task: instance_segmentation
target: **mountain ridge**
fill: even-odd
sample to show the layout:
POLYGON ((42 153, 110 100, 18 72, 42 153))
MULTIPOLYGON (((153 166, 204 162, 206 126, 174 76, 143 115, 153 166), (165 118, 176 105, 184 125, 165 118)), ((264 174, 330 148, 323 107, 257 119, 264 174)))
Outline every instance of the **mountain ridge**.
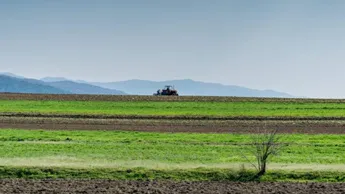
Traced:
POLYGON ((84 83, 80 83, 71 81, 57 81, 55 82, 48 82, 47 84, 56 88, 58 88, 66 90, 72 92, 76 94, 94 94, 113 95, 125 95, 127 94, 123 92, 118 90, 105 88, 89 84, 84 83))
MULTIPOLYGON (((234 85, 227 85, 219 83, 213 83, 209 82, 197 81, 190 79, 182 79, 162 81, 156 81, 136 79, 132 79, 123 81, 111 82, 90 82, 82 80, 73 80, 63 77, 45 77, 38 80, 32 79, 27 79, 27 81, 38 84, 42 82, 46 85, 62 90, 78 94, 104 94, 127 95, 127 94, 134 95, 151 95, 166 85, 174 85, 180 95, 191 96, 226 96, 249 97, 278 97, 291 98, 295 97, 287 93, 277 91, 270 89, 261 90, 248 88, 246 87, 234 85)), ((13 76, 22 77, 16 75, 13 76)))
POLYGON ((0 73, 0 92, 21 93, 31 93, 54 94, 85 94, 108 95, 127 95, 124 92, 117 90, 105 88, 85 83, 80 83, 71 81, 64 79, 67 81, 46 82, 39 80, 35 79, 27 78, 10 73, 0 73))
POLYGON ((264 90, 260 90, 234 85, 226 85, 218 83, 211 83, 199 81, 195 81, 190 79, 172 80, 164 81, 158 81, 142 80, 135 79, 131 80, 114 82, 103 83, 97 82, 92 82, 92 84, 107 88, 116 88, 120 90, 125 91, 130 94, 149 95, 161 88, 165 85, 174 85, 181 95, 191 95, 214 96, 228 96, 251 97, 290 97, 288 98, 294 97, 289 94, 268 89, 264 90))
POLYGON ((70 94, 70 92, 50 86, 43 84, 41 84, 37 79, 37 83, 29 79, 22 79, 5 75, 0 75, 0 92, 19 93, 36 93, 47 94, 45 93, 54 94, 70 94))

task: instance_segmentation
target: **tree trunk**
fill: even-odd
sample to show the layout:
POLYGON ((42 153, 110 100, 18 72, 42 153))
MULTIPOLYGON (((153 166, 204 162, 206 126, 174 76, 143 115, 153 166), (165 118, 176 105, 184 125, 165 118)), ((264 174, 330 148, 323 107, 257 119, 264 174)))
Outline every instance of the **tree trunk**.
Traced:
POLYGON ((266 172, 266 162, 268 161, 262 161, 260 170, 257 175, 257 177, 259 177, 263 176, 266 172))

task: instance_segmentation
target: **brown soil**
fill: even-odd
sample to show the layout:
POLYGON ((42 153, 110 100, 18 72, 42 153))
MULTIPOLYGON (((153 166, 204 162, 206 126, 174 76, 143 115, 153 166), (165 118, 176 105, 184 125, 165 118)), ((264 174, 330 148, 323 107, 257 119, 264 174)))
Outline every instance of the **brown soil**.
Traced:
POLYGON ((12 93, 0 93, 0 100, 49 100, 84 101, 199 101, 206 102, 204 101, 223 102, 239 102, 243 101, 250 102, 287 102, 306 103, 310 102, 315 103, 344 103, 345 99, 322 99, 300 98, 265 98, 243 97, 233 97, 211 96, 162 96, 126 95, 87 95, 65 94, 34 94, 12 93))
POLYGON ((345 121, 345 116, 335 117, 328 117, 306 116, 297 116, 299 117, 291 116, 214 116, 192 115, 116 115, 94 114, 65 114, 47 113, 49 114, 43 113, 31 113, 9 112, 0 112, 0 117, 20 117, 43 118, 62 118, 69 119, 67 118, 82 119, 120 119, 143 120, 195 120, 231 121, 237 120, 250 121, 345 121))
POLYGON ((345 193, 345 183, 262 183, 251 182, 247 183, 227 182, 181 182, 161 181, 157 182, 139 181, 119 181, 97 180, 81 181, 83 180, 25 180, 20 179, 16 180, 0 180, 0 193, 153 193, 223 193, 243 194, 248 193, 252 194, 259 193, 308 193, 318 194, 319 193, 330 193, 334 194, 341 193, 345 193))
POLYGON ((331 134, 345 134, 345 121, 250 121, 241 120, 221 121, 208 121, 202 120, 198 121, 172 120, 141 120, 119 119, 78 119, 56 118, 36 118, 24 117, 26 118, 0 117, 0 128, 38 129, 57 130, 121 130, 136 131, 159 132, 185 132, 208 133, 256 133, 264 129, 278 129, 280 133, 284 133, 331 134))

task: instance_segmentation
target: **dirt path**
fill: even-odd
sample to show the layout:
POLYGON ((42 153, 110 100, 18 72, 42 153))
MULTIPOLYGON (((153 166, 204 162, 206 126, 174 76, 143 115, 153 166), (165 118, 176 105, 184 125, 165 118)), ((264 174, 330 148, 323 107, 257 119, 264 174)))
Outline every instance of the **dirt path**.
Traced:
POLYGON ((208 133, 255 133, 263 129, 278 129, 282 133, 295 133, 318 134, 345 134, 345 121, 264 121, 242 120, 220 121, 195 120, 191 121, 187 120, 147 120, 115 119, 84 119, 80 118, 76 119, 62 118, 52 118, 8 117, 0 117, 0 128, 36 129, 57 130, 121 130, 136 131, 159 132, 185 132, 208 133))
POLYGON ((64 180, 22 180, 0 180, 0 193, 199 193, 224 193, 243 194, 247 193, 251 194, 260 193, 311 193, 315 194, 322 193, 330 193, 334 194, 341 193, 345 193, 345 183, 265 183, 257 183, 253 182, 247 183, 225 182, 173 182, 165 181, 159 182, 137 181, 119 181, 97 180, 88 181, 64 180))
MULTIPOLYGON (((31 130, 37 129, 54 130, 117 130, 130 131, 153 132, 166 132, 173 133, 171 132, 188 133, 257 133, 258 131, 256 128, 252 127, 230 126, 228 127, 204 126, 158 126, 136 125, 110 125, 88 124, 47 124, 49 123, 41 124, 33 124, 29 123, 25 124, 4 123, 0 123, 0 128, 26 129, 31 130)), ((310 127, 312 126, 290 128, 289 126, 278 126, 279 133, 293 133, 316 134, 345 134, 345 128, 341 127, 326 127, 318 126, 310 127)))

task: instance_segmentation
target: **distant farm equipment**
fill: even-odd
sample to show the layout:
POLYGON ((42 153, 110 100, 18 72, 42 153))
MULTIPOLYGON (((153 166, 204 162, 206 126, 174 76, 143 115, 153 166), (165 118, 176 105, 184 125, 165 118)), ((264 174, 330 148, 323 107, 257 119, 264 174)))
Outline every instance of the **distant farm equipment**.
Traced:
POLYGON ((167 85, 162 89, 160 89, 156 92, 158 93, 154 93, 155 96, 161 95, 168 96, 177 96, 179 95, 177 91, 174 87, 175 86, 167 85))

